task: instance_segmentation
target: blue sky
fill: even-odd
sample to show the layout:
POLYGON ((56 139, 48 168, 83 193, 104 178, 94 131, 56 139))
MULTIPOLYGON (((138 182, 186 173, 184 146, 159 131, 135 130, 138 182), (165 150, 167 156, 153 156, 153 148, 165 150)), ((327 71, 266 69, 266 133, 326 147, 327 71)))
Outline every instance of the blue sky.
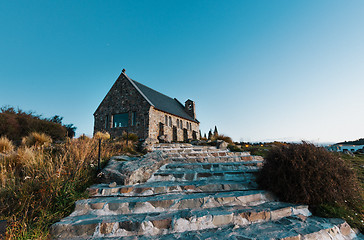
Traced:
POLYGON ((318 1, 261 0, 256 1, 119 1, 0 1, 0 80, 1 86, 0 105, 12 105, 27 111, 32 110, 46 117, 60 115, 64 117, 64 122, 76 125, 78 135, 85 133, 91 136, 93 129, 93 113, 124 67, 130 77, 169 96, 178 98, 182 102, 189 98, 196 102, 197 114, 203 133, 217 125, 220 132, 230 136, 237 141, 269 141, 278 140, 293 141, 306 140, 318 142, 333 142, 364 137, 364 26, 364 1, 355 0, 351 1, 324 0, 318 1))

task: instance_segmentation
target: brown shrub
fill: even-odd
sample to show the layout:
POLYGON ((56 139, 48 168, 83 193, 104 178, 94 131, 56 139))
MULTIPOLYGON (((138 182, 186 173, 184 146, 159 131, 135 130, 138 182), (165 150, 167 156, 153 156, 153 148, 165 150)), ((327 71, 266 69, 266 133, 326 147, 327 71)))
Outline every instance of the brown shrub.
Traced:
POLYGON ((218 134, 220 135, 213 136, 211 140, 214 141, 218 140, 222 140, 230 144, 234 144, 233 143, 232 139, 228 136, 222 134, 218 134))
POLYGON ((335 155, 329 152, 325 149, 303 141, 301 144, 290 144, 277 146, 270 149, 266 158, 263 167, 259 173, 257 180, 262 187, 273 192, 283 201, 308 204, 313 205, 331 202, 345 203, 348 201, 355 201, 358 197, 357 191, 358 186, 354 171, 347 166, 345 162, 335 155))

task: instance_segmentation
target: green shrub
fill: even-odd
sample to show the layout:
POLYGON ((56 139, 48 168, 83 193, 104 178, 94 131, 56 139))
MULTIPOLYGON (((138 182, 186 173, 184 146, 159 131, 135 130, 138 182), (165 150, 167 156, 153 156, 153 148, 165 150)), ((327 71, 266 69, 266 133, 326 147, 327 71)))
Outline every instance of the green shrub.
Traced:
POLYGON ((359 196, 358 192, 359 188, 354 171, 348 167, 346 163, 334 154, 330 153, 321 147, 317 147, 312 144, 304 142, 301 144, 290 144, 278 146, 271 148, 265 160, 264 166, 259 173, 257 179, 258 183, 264 188, 273 192, 283 201, 313 205, 325 203, 340 203, 342 204, 353 203, 357 200, 359 196))

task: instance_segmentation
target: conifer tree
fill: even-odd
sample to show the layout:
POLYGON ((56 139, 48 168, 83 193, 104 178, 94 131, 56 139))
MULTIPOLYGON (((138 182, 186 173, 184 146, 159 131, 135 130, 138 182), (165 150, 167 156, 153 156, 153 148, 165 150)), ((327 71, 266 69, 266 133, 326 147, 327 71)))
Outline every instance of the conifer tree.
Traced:
POLYGON ((208 139, 211 140, 212 138, 212 130, 210 128, 208 135, 208 139))
POLYGON ((206 133, 204 133, 204 138, 207 139, 206 133))
POLYGON ((216 125, 213 133, 213 134, 215 137, 218 136, 218 131, 216 125))

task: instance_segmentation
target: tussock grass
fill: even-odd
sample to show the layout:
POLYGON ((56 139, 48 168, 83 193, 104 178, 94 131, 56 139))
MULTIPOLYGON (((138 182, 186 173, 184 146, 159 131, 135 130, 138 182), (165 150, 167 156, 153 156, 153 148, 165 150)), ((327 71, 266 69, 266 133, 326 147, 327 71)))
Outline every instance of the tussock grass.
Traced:
POLYGON ((106 132, 106 133, 98 131, 98 132, 95 133, 93 137, 97 139, 100 139, 105 140, 110 139, 110 134, 106 132))
POLYGON ((7 154, 13 151, 14 150, 14 146, 11 140, 9 140, 6 136, 5 138, 4 136, 0 138, 0 153, 7 154))
MULTIPOLYGON (((69 139, 63 143, 53 144, 47 147, 38 147, 37 144, 30 146, 32 144, 23 145, 10 154, 4 155, 0 160, 0 220, 7 220, 9 226, 6 235, 6 239, 49 239, 49 226, 55 222, 68 215, 73 211, 75 201, 82 198, 87 198, 86 188, 96 181, 97 167, 98 139, 93 138, 83 137, 76 139, 69 139)), ((102 150, 103 164, 113 155, 135 149, 134 145, 126 146, 126 143, 120 142, 114 143, 111 139, 102 143, 102 150)))
POLYGON ((22 138, 22 144, 23 144, 29 147, 32 146, 41 147, 50 145, 52 142, 52 138, 46 134, 44 133, 31 132, 28 136, 22 138))

